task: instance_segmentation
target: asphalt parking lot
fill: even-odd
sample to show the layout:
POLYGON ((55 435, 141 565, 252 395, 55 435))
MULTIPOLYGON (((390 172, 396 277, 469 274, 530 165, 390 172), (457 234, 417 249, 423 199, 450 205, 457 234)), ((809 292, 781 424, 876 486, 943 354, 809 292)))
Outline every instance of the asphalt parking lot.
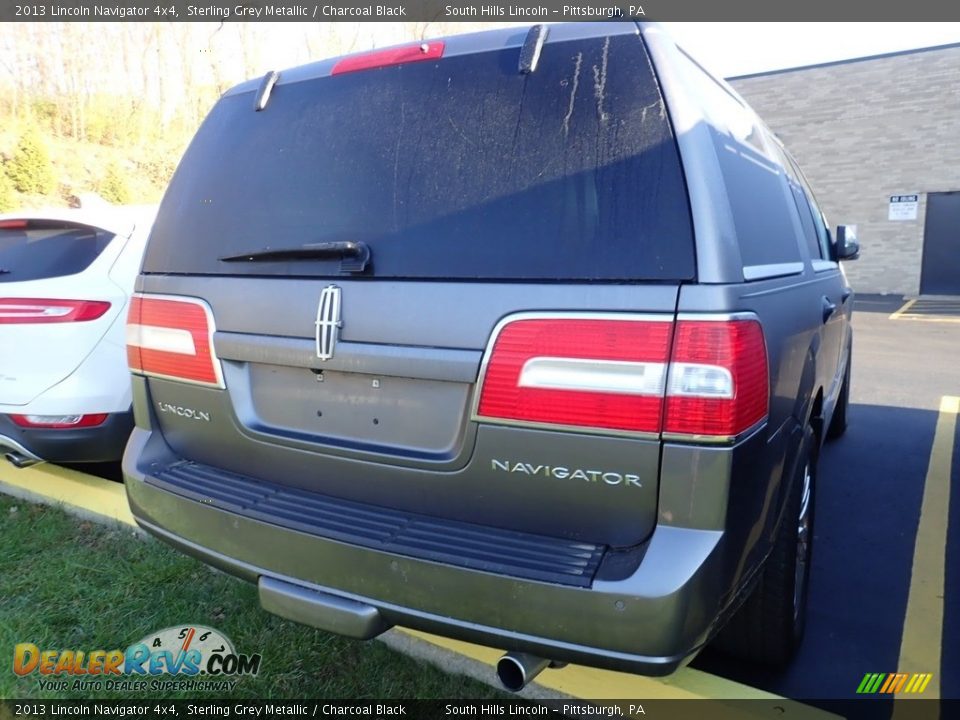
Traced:
MULTIPOLYGON (((916 307, 897 297, 859 297, 856 303, 853 381, 848 431, 843 438, 827 444, 821 454, 816 502, 815 544, 807 635, 798 657, 786 671, 776 672, 738 663, 708 650, 695 660, 693 668, 782 696, 816 704, 820 701, 867 699, 856 691, 867 673, 932 673, 925 696, 960 699, 960 429, 957 422, 960 399, 960 363, 955 362, 960 345, 960 301, 916 307)), ((880 694, 860 705, 870 709, 868 717, 898 716, 889 695, 880 694)), ((101 466, 93 470, 104 476, 116 476, 116 466, 101 466)))
POLYGON ((948 398, 960 396, 960 302, 919 318, 897 313, 906 303, 898 297, 864 297, 857 300, 854 320, 855 346, 849 428, 843 437, 826 445, 820 459, 810 603, 806 638, 798 657, 785 672, 776 673, 731 663, 726 657, 707 652, 695 661, 696 667, 798 700, 852 698, 866 673, 935 673, 942 698, 960 698, 960 434, 948 398), (933 494, 920 515, 927 481, 933 494), (933 447, 939 419, 941 440, 933 447), (938 587, 938 571, 946 587, 938 587))

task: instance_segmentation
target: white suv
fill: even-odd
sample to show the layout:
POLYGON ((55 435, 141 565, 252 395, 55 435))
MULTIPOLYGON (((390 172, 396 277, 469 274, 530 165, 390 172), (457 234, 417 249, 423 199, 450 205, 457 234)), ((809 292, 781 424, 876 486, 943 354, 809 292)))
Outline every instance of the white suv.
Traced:
POLYGON ((125 319, 129 301, 156 207, 106 207, 93 210, 52 210, 0 215, 0 453, 19 468, 41 461, 68 462, 102 462, 119 460, 132 426, 131 391, 125 353, 125 319))

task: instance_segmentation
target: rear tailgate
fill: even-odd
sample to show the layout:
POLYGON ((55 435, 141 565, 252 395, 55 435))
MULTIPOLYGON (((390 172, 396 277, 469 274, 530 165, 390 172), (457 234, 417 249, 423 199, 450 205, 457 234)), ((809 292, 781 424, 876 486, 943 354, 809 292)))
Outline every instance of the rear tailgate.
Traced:
MULTIPOLYGON (((265 109, 255 113, 252 92, 229 93, 214 109, 187 152, 162 204, 146 254, 139 288, 146 296, 193 297, 207 303, 216 328, 212 343, 223 373, 207 386, 176 381, 176 353, 162 360, 149 383, 154 410, 167 443, 182 458, 344 499, 492 526, 620 546, 643 541, 655 523, 659 458, 659 400, 643 390, 606 387, 612 375, 595 373, 595 365, 614 372, 655 373, 661 350, 628 351, 631 330, 673 320, 680 282, 694 278, 693 240, 679 160, 658 87, 639 35, 623 25, 578 39, 553 30, 532 73, 518 69, 525 32, 493 33, 479 52, 482 36, 446 40, 442 58, 328 76, 329 63, 276 85, 265 109), (479 408, 478 381, 495 329, 520 312, 529 320, 547 315, 559 322, 538 326, 531 347, 502 346, 498 353, 526 352, 542 361, 524 407, 537 406, 534 415, 479 408), (362 271, 351 271, 349 259, 263 255, 315 243, 362 242, 370 248, 370 261, 362 271), (632 420, 632 407, 653 411, 655 428, 632 420), (586 388, 563 387, 573 377, 592 377, 586 388)), ((183 330, 177 313, 155 314, 146 306, 139 323, 160 339, 183 330)), ((194 344, 204 346, 203 333, 194 326, 194 344)))

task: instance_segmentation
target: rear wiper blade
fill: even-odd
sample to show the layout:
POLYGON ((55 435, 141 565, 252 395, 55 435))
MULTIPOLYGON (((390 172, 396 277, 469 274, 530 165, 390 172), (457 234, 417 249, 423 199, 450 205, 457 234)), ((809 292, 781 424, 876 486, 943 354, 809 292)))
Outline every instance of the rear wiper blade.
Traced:
POLYGON ((344 272, 362 272, 366 267, 372 255, 369 246, 361 241, 339 241, 308 244, 293 248, 265 249, 242 253, 218 258, 223 262, 260 262, 341 258, 340 270, 344 272))

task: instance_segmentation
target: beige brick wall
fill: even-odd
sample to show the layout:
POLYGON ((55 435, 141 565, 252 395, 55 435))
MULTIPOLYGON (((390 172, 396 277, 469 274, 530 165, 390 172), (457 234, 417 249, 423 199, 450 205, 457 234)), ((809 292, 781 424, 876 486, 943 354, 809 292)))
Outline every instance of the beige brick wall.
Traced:
MULTIPOLYGON (((926 198, 928 192, 960 190, 960 47, 945 48, 731 80, 732 84, 783 141, 804 170, 831 225, 857 223, 862 250, 860 260, 846 264, 847 275, 858 292, 919 293, 926 198), (916 221, 888 221, 889 195, 919 194, 920 204, 916 221)), ((956 252, 960 271, 960 245, 956 252)))

